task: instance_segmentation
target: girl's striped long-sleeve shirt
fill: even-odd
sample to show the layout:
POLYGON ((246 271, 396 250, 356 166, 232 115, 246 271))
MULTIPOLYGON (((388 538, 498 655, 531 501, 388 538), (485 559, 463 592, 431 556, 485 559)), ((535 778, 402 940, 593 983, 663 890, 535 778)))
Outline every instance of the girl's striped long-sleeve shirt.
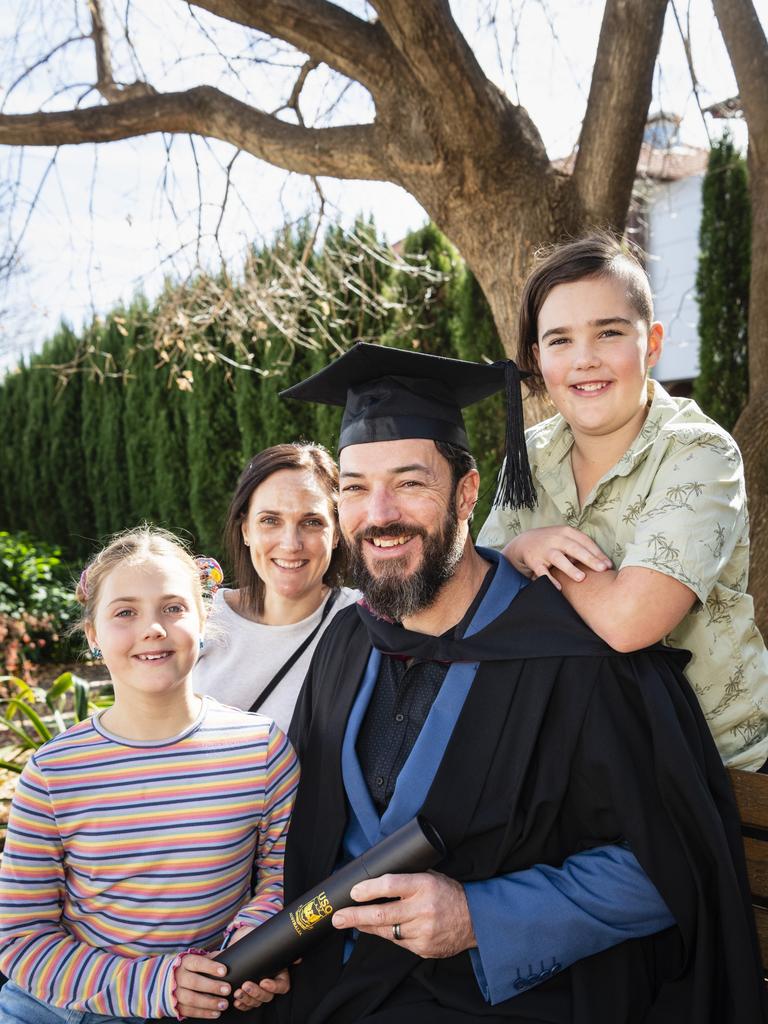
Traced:
POLYGON ((175 1016, 174 972, 181 950, 219 946, 228 924, 256 925, 282 907, 285 840, 298 779, 298 763, 289 741, 271 720, 223 706, 205 697, 197 721, 180 736, 156 742, 129 741, 110 734, 95 716, 47 742, 27 763, 14 796, 0 875, 0 970, 35 997, 58 1007, 106 1015, 149 1017, 175 1016), (254 857, 257 869, 255 891, 250 892, 254 857))

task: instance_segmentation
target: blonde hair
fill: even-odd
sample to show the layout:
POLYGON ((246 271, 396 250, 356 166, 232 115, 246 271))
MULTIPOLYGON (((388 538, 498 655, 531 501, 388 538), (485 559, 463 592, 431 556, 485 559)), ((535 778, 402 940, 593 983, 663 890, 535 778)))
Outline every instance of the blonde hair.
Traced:
POLYGON ((175 557, 189 573, 193 593, 201 622, 205 620, 205 612, 200 569, 184 543, 171 532, 148 525, 115 534, 107 544, 89 563, 83 571, 76 587, 75 596, 82 610, 80 619, 73 628, 85 631, 85 626, 93 624, 103 581, 116 566, 123 564, 141 564, 154 558, 175 557))

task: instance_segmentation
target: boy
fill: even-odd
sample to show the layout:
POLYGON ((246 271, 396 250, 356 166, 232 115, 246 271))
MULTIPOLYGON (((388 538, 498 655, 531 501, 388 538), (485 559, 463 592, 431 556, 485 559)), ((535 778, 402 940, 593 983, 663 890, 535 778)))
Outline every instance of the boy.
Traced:
POLYGON ((752 599, 746 592, 749 543, 745 487, 740 454, 734 440, 691 400, 671 397, 647 373, 661 357, 663 326, 654 320, 649 282, 640 264, 609 235, 597 234, 555 248, 535 267, 524 288, 520 318, 519 365, 534 374, 527 383, 535 390, 546 389, 559 414, 527 431, 527 447, 539 500, 534 511, 494 509, 480 532, 478 543, 501 549, 517 569, 530 576, 548 575, 590 627, 617 651, 635 651, 660 640, 693 653, 686 674, 698 697, 726 765, 759 771, 768 758, 768 653, 756 627, 752 599))

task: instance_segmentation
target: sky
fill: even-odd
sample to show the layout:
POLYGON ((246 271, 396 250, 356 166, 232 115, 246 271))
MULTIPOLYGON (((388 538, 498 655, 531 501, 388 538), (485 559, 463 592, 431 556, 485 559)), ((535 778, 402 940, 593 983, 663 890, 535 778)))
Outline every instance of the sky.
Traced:
MULTIPOLYGON (((0 366, 41 345, 62 319, 76 327, 140 292, 154 297, 167 276, 177 279, 201 266, 217 268, 222 257, 236 270, 248 244, 268 241, 284 222, 318 210, 319 198, 309 180, 280 171, 242 152, 234 162, 225 213, 220 212, 227 181, 223 170, 236 153, 230 146, 197 138, 151 136, 105 145, 15 149, 0 146, 0 181, 18 181, 20 201, 4 226, 19 243, 20 270, 0 299, 0 366)), ((452 11, 487 74, 515 101, 527 107, 552 158, 568 155, 579 135, 602 16, 603 0, 452 0, 452 11), (481 14, 495 11, 493 27, 481 14)), ((125 0, 104 0, 115 42, 115 79, 129 82, 140 74, 162 92, 208 82, 271 112, 284 101, 304 57, 285 47, 254 45, 254 34, 193 9, 179 0, 132 0, 129 30, 141 66, 133 64, 122 37, 125 0)), ((99 100, 86 86, 95 80, 94 48, 88 39, 66 46, 10 90, 23 71, 57 44, 88 29, 86 0, 6 0, 0 7, 0 93, 4 113, 65 109, 77 98, 84 107, 99 100)), ((382 234, 394 242, 427 218, 414 198, 390 183, 321 180, 327 218, 350 224, 358 213, 372 214, 382 234)), ((653 111, 663 109, 683 116, 681 141, 706 147, 707 131, 695 100, 679 31, 670 6, 654 82, 653 111)), ((682 23, 689 17, 694 62, 703 107, 736 94, 737 88, 708 0, 674 0, 682 23)), ((301 98, 306 123, 358 123, 374 116, 368 93, 355 84, 342 93, 338 78, 321 68, 310 75, 301 98)), ((345 0, 344 7, 365 16, 365 0, 345 0)), ((755 3, 764 23, 768 20, 768 0, 755 3)), ((742 146, 747 140, 741 122, 732 125, 742 146)), ((719 133, 723 122, 709 122, 710 132, 719 133)))

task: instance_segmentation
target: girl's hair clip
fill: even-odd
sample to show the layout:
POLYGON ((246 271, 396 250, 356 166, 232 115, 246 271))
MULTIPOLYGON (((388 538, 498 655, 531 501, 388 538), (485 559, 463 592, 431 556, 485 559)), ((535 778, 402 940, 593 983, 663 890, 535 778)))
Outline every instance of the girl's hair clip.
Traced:
POLYGON ((88 596, 87 577, 87 569, 83 569, 80 576, 78 586, 84 600, 87 600, 88 596))
POLYGON ((223 570, 216 559, 208 556, 199 556, 194 559, 199 571, 201 583, 205 596, 212 598, 223 582, 224 578, 223 570))

